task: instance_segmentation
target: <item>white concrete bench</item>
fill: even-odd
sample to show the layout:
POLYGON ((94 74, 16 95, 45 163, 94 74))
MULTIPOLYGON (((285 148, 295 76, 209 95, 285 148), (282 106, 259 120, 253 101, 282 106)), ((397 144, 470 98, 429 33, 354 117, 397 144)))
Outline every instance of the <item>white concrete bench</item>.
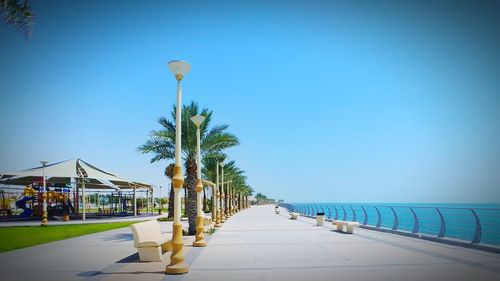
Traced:
POLYGON ((212 223, 212 219, 213 218, 204 216, 203 219, 204 226, 210 226, 212 223))
POLYGON ((134 238, 134 245, 138 250, 140 261, 162 261, 162 251, 171 251, 172 247, 170 237, 165 234, 162 234, 159 223, 157 220, 148 221, 134 224, 130 226, 132 230, 134 238))
POLYGON ((345 232, 351 234, 352 234, 355 227, 359 227, 361 225, 357 222, 353 222, 338 220, 334 220, 333 219, 332 224, 337 226, 337 231, 343 231, 345 225, 346 229, 345 232))
POLYGON ((299 215, 299 213, 293 212, 291 212, 290 215, 290 219, 295 220, 297 220, 299 215))

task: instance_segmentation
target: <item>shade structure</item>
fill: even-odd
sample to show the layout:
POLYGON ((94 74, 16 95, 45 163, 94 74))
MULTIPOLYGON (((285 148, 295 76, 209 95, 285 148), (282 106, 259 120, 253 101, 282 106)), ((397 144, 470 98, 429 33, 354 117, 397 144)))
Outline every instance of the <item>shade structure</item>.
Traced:
MULTIPOLYGON (((52 164, 46 165, 45 170, 46 182, 53 184, 65 184, 69 185, 84 177, 86 187, 92 189, 113 189, 117 190, 143 188, 152 189, 151 185, 128 180, 115 174, 96 167, 80 159, 72 159, 52 164)), ((13 185, 28 185, 33 183, 42 181, 43 171, 43 166, 37 167, 17 172, 0 172, 0 184, 13 185)))

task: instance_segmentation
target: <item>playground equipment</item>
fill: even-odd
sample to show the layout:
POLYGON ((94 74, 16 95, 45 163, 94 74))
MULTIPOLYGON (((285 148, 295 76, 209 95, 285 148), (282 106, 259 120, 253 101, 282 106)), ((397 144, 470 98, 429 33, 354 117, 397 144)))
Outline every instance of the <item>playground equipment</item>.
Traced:
POLYGON ((15 202, 16 207, 22 209, 23 211, 20 215, 20 217, 28 217, 32 216, 33 212, 33 209, 26 206, 27 202, 28 201, 32 201, 32 205, 33 205, 33 201, 35 201, 36 197, 34 196, 36 192, 32 187, 28 186, 26 186, 23 191, 23 198, 15 202))
POLYGON ((0 210, 0 218, 6 217, 10 217, 12 214, 12 212, 9 207, 10 204, 9 203, 10 199, 5 197, 5 192, 4 190, 0 190, 1 201, 0 210))
POLYGON ((33 196, 25 196, 20 200, 16 201, 16 203, 15 203, 18 208, 23 209, 23 212, 19 215, 22 217, 30 217, 33 213, 33 209, 27 207, 26 204, 27 201, 31 201, 35 200, 35 197, 33 196))

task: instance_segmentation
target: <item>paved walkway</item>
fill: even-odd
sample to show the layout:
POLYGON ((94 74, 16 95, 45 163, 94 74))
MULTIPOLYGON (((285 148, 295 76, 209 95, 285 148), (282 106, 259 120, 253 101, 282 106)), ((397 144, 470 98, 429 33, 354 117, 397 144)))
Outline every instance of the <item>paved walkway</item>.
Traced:
POLYGON ((500 280, 500 255, 487 253, 428 241, 357 228, 352 235, 335 232, 330 224, 325 227, 315 226, 315 220, 301 217, 298 221, 289 220, 286 211, 282 210, 280 215, 275 215, 273 206, 259 206, 235 215, 214 235, 207 248, 202 251, 191 266, 191 272, 181 280, 203 280, 207 281, 218 280, 236 280, 240 281, 251 280, 279 281, 306 280, 314 281, 329 280, 366 280, 374 281, 383 280, 402 281, 409 280, 500 280))
MULTIPOLYGON (((96 281, 119 280, 173 280, 188 281, 195 280, 216 281, 232 280, 242 281, 249 280, 368 280, 372 281, 385 280, 500 280, 500 255, 473 250, 411 238, 356 228, 355 234, 351 235, 335 232, 331 226, 317 227, 312 219, 302 217, 297 221, 289 220, 285 210, 281 215, 274 214, 274 206, 257 206, 234 215, 210 238, 207 248, 191 248, 192 237, 185 237, 185 250, 186 260, 191 266, 189 274, 177 276, 164 275, 164 269, 169 260, 170 253, 165 253, 163 262, 138 263, 136 251, 133 247, 133 239, 129 229, 125 228, 69 239, 0 254, 0 276, 6 280, 85 280, 96 281)), ((162 231, 171 232, 171 223, 162 223, 162 231)))

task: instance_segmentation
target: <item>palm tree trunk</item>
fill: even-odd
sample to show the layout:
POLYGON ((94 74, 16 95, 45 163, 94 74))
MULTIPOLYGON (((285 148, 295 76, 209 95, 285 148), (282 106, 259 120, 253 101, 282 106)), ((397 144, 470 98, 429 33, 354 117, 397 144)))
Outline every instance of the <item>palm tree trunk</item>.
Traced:
POLYGON ((169 195, 168 208, 168 218, 173 218, 174 216, 174 190, 173 185, 171 182, 169 195))
POLYGON ((196 163, 194 159, 190 159, 188 158, 186 162, 186 179, 183 186, 187 189, 188 194, 187 199, 186 210, 188 218, 189 226, 189 235, 194 235, 196 232, 196 224, 197 208, 196 204, 197 202, 196 198, 197 194, 195 189, 197 177, 197 167, 196 163))
POLYGON ((204 187, 203 189, 203 211, 206 212, 208 211, 208 206, 206 205, 208 205, 206 193, 206 189, 204 187))
POLYGON ((183 216, 185 217, 187 214, 187 200, 189 196, 188 197, 188 193, 186 185, 184 185, 184 198, 183 203, 184 209, 183 216))

